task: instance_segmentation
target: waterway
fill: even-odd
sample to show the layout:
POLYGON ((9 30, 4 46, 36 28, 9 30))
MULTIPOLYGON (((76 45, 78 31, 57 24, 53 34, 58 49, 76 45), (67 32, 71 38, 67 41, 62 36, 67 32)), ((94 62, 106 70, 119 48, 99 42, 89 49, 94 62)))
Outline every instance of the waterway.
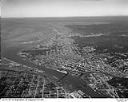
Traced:
MULTIPOLYGON (((30 47, 29 45, 13 46, 9 46, 8 44, 8 47, 2 47, 2 56, 7 58, 18 63, 25 65, 29 67, 35 68, 38 69, 45 71, 46 74, 51 77, 56 77, 58 80, 62 78, 65 74, 62 73, 55 70, 46 68, 44 67, 38 66, 33 63, 29 61, 24 60, 19 56, 16 54, 23 49, 27 49, 25 48, 30 47)), ((105 95, 104 95, 98 92, 93 90, 93 89, 88 86, 87 85, 87 84, 80 79, 80 78, 69 75, 65 76, 67 77, 64 77, 63 81, 62 79, 61 81, 64 86, 68 86, 66 88, 73 91, 76 90, 81 90, 93 98, 103 98, 110 97, 105 95)))

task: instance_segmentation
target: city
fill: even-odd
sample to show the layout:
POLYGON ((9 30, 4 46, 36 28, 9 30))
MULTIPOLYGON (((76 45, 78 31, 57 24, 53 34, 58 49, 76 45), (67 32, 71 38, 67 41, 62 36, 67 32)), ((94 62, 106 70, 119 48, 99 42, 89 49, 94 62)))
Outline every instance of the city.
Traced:
POLYGON ((2 63, 2 69, 0 69, 0 87, 1 85, 0 92, 0 96, 4 98, 79 98, 90 97, 84 94, 86 93, 84 93, 80 90, 72 92, 69 92, 64 89, 60 84, 56 82, 56 83, 54 82, 45 75, 43 71, 42 72, 40 71, 29 68, 27 66, 23 66, 17 63, 5 58, 3 58, 2 63), (22 70, 19 69, 21 66, 22 70), (19 70, 16 70, 17 69, 19 70))
POLYGON ((126 20, 127 17, 100 17, 88 18, 83 18, 49 18, 9 19, 3 19, 2 30, 1 48, 0 73, 0 97, 3 98, 127 98, 128 92, 128 39, 127 32, 128 32, 126 20))
MULTIPOLYGON (((114 87, 109 84, 108 85, 108 81, 112 79, 114 77, 122 78, 126 78, 128 77, 127 72, 128 74, 127 68, 122 71, 117 68, 112 66, 112 65, 105 63, 107 59, 110 56, 105 57, 106 54, 102 55, 103 54, 96 54, 95 50, 97 50, 92 46, 83 47, 82 49, 78 49, 77 45, 74 44, 73 40, 64 36, 61 36, 59 32, 57 32, 57 30, 53 30, 56 31, 56 35, 52 40, 49 45, 47 43, 47 46, 37 45, 38 46, 30 50, 24 50, 18 54, 21 56, 21 57, 27 60, 29 60, 36 64, 41 66, 43 65, 47 68, 51 68, 58 71, 66 74, 66 75, 70 74, 73 76, 80 77, 81 79, 82 80, 88 83, 88 84, 92 89, 100 91, 100 92, 111 96, 116 98, 119 97, 117 93, 118 90, 114 87), (86 78, 83 77, 87 76, 86 77, 86 78), (88 76, 85 75, 87 74, 88 76)), ((122 66, 128 66, 128 61, 126 60, 122 61, 122 66)), ((123 89, 121 89, 127 91, 127 88, 123 89)), ((118 62, 118 58, 116 61, 118 62)))

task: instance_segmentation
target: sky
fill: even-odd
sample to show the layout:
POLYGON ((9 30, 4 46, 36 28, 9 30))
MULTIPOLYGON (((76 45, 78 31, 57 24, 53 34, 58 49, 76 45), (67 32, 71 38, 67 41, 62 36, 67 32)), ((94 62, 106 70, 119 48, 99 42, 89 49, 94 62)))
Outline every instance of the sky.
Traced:
POLYGON ((128 0, 1 0, 1 8, 2 6, 1 15, 3 17, 67 17, 84 16, 128 16, 128 0))

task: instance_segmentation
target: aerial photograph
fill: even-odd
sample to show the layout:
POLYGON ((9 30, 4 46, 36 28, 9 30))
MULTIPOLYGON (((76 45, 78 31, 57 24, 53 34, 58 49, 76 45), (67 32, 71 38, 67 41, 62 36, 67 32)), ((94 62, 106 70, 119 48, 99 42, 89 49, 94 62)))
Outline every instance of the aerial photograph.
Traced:
POLYGON ((79 98, 83 99, 94 98, 128 98, 128 0, 1 0, 1 19, 0 23, 1 27, 0 32, 1 32, 0 39, 1 43, 0 52, 1 52, 0 59, 0 98, 54 98, 74 99, 79 98))

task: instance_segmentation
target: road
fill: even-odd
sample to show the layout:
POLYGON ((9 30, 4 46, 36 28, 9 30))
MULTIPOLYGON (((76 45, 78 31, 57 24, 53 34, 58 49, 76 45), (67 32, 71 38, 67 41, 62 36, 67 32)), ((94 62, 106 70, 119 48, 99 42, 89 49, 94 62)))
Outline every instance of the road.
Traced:
MULTIPOLYGON (((17 55, 18 52, 24 49, 26 49, 31 48, 29 47, 34 45, 20 45, 16 44, 18 45, 12 45, 14 46, 7 45, 3 47, 2 48, 1 54, 3 58, 4 57, 7 58, 20 64, 26 65, 26 66, 40 70, 44 71, 46 75, 50 77, 50 78, 54 78, 52 77, 54 76, 59 79, 56 80, 58 80, 64 76, 65 74, 62 73, 52 69, 45 68, 44 66, 40 66, 36 65, 33 63, 27 60, 23 60, 20 56, 17 55)), ((95 91, 87 85, 88 84, 82 82, 79 78, 71 76, 72 75, 68 75, 64 78, 63 82, 62 82, 64 87, 67 86, 72 86, 72 88, 70 89, 69 87, 69 90, 82 90, 85 93, 94 98, 107 97, 111 97, 106 95, 100 94, 100 93, 95 91)), ((58 32, 57 32, 57 33, 61 34, 58 32)))

